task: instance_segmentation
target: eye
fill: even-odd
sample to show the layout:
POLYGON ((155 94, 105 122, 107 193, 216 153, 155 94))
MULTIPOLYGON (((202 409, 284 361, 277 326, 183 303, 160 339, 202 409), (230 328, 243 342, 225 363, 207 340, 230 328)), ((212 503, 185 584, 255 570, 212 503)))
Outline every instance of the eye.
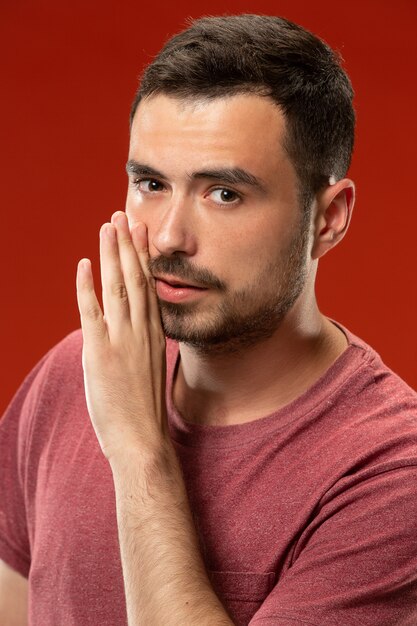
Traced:
POLYGON ((229 204, 234 204, 238 202, 241 198, 238 193, 229 189, 225 188, 220 188, 212 190, 209 194, 214 201, 218 204, 222 205, 229 204))
POLYGON ((164 189, 164 185, 156 179, 146 178, 141 179, 135 179, 133 182, 134 186, 140 191, 144 193, 153 193, 161 191, 164 189))

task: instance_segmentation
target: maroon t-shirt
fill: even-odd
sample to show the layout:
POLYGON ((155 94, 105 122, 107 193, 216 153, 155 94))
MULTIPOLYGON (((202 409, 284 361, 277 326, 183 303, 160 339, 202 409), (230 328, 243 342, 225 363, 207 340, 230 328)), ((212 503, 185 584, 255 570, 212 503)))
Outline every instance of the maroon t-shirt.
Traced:
MULTIPOLYGON (((386 367, 372 349, 348 332, 349 347, 314 386, 286 407, 252 423, 222 427, 187 424, 172 406, 170 388, 179 350, 175 342, 167 342, 168 377, 167 400, 171 434, 180 459, 205 562, 215 589, 236 624, 261 626, 330 625, 415 626, 417 622, 417 394, 386 367)), ((113 482, 110 469, 99 447, 86 409, 81 361, 82 336, 77 330, 50 351, 25 380, 0 424, 0 558, 29 579, 30 626, 122 626, 127 623, 117 533, 113 482)))

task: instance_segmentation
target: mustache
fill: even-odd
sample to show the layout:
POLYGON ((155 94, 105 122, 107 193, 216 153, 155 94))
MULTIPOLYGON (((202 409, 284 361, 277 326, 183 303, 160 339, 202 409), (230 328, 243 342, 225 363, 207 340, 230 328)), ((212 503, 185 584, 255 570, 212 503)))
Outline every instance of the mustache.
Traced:
POLYGON ((215 276, 211 271, 206 268, 198 268, 182 257, 178 256, 166 257, 161 255, 156 257, 149 259, 148 264, 149 269, 152 274, 169 274, 185 281, 189 280, 198 284, 205 288, 214 288, 223 291, 226 289, 225 283, 215 276))

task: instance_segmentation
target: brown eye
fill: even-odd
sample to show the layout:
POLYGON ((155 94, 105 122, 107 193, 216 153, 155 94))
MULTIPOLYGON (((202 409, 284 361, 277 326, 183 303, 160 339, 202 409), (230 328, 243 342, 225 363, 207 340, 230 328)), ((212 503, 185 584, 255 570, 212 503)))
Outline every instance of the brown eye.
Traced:
POLYGON ((212 191, 210 195, 215 202, 219 204, 233 204, 240 200, 239 195, 235 192, 226 188, 220 188, 212 191))
POLYGON ((162 191, 164 188, 163 184, 159 181, 155 179, 140 179, 135 182, 137 188, 141 191, 145 193, 150 193, 162 191))

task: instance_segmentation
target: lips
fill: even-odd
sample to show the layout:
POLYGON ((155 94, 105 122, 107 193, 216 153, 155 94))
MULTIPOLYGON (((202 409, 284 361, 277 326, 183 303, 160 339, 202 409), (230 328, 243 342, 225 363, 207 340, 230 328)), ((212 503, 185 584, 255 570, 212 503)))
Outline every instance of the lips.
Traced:
POLYGON ((164 276, 154 276, 155 280, 163 282, 172 287, 177 288, 184 288, 201 289, 205 289, 205 288, 193 283, 187 283, 178 279, 174 277, 164 276))
POLYGON ((199 297, 208 291, 208 289, 191 283, 186 283, 174 277, 162 277, 155 276, 157 294, 160 299, 167 302, 178 303, 189 300, 193 300, 199 297))

